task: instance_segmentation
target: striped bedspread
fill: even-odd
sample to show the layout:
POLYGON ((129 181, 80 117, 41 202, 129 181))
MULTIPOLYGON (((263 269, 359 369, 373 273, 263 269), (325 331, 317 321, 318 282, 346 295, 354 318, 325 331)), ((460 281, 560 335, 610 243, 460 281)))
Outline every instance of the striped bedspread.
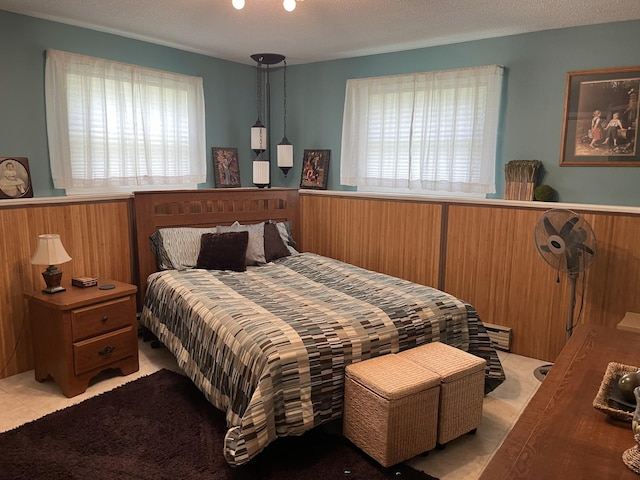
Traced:
POLYGON ((476 311, 468 303, 435 289, 366 270, 315 254, 304 253, 241 272, 195 270, 158 272, 150 276, 141 320, 175 355, 179 364, 213 405, 225 412, 228 428, 224 448, 225 457, 230 464, 239 465, 247 462, 278 437, 299 434, 342 415, 344 367, 348 364, 376 356, 408 349, 427 342, 441 341, 487 359, 485 390, 490 391, 504 380, 502 366, 476 311))

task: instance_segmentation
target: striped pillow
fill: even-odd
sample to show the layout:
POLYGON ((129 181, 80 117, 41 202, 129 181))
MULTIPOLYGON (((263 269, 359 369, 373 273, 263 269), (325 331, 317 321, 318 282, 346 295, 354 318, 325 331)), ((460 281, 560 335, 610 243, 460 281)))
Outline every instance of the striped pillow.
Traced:
POLYGON ((171 228, 162 228, 153 233, 150 238, 152 249, 156 257, 157 266, 159 270, 167 270, 171 269, 182 270, 196 267, 196 265, 201 246, 201 236, 205 233, 217 233, 216 227, 203 228, 191 227, 175 227, 171 228))

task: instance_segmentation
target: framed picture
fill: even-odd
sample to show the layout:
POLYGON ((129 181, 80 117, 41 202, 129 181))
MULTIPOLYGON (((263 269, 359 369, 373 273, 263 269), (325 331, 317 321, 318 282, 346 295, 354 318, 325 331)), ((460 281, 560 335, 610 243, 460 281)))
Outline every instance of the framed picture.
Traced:
POLYGON ((237 148, 213 147, 212 149, 212 153, 214 169, 214 177, 215 187, 220 188, 235 188, 241 186, 239 168, 237 148))
POLYGON ((640 166, 640 153, 637 148, 638 130, 638 93, 640 86, 640 67, 619 68, 568 72, 566 82, 565 103, 560 166, 640 166))
POLYGON ((330 150, 304 150, 303 163, 301 178, 300 188, 313 189, 327 189, 328 174, 330 155, 330 150))
POLYGON ((33 192, 28 161, 26 157, 0 157, 0 199, 9 199, 33 197, 33 192))

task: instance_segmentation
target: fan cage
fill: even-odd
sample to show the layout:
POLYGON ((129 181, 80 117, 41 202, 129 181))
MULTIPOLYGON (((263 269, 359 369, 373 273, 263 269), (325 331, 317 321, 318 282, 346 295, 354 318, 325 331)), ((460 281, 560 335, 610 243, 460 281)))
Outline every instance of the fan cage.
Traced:
POLYGON ((534 229, 534 242, 540 256, 554 269, 572 275, 577 275, 589 268, 595 259, 597 248, 597 241, 590 224, 581 216, 571 210, 557 209, 547 210, 539 219, 534 229))

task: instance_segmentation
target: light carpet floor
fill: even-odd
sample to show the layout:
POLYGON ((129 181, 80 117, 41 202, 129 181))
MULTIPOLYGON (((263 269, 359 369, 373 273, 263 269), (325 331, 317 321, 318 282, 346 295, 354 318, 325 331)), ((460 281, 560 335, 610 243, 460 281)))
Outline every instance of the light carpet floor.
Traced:
POLYGON ((408 462, 412 467, 425 472, 442 480, 473 480, 478 478, 513 426, 527 404, 540 385, 540 381, 535 378, 534 371, 540 366, 549 364, 543 361, 503 352, 498 352, 506 375, 506 381, 484 398, 482 421, 475 435, 465 435, 448 443, 443 450, 435 450, 424 456, 418 456, 408 462))
MULTIPOLYGON (((547 363, 542 361, 507 353, 499 352, 507 380, 484 399, 482 422, 475 435, 466 435, 449 443, 444 450, 434 450, 426 456, 418 456, 408 462, 412 467, 444 480, 470 480, 477 479, 514 424, 520 414, 541 383, 532 374, 537 367, 547 363)), ((179 371, 174 358, 166 349, 152 349, 149 343, 139 342, 140 371, 126 377, 110 374, 102 375, 91 384, 85 393, 72 398, 66 398, 53 381, 35 382, 32 370, 0 380, 0 432, 6 431, 60 409, 67 407, 163 368, 179 371)))

